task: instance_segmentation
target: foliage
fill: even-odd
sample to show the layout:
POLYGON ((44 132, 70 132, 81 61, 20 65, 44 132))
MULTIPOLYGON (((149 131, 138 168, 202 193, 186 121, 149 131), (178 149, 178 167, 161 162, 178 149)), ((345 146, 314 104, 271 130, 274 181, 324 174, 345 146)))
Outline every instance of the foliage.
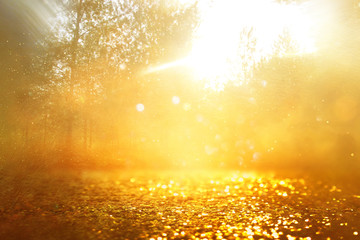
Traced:
MULTIPOLYGON (((63 149, 63 151, 74 151, 70 149, 83 145, 85 151, 94 146, 101 148, 102 142, 119 142, 119 126, 125 129, 126 122, 120 118, 134 106, 129 104, 132 100, 134 91, 145 84, 151 84, 151 78, 144 79, 141 75, 149 66, 178 57, 191 47, 191 35, 196 23, 196 4, 185 6, 162 1, 129 0, 125 1, 91 1, 87 0, 69 1, 57 1, 60 7, 53 22, 51 31, 37 42, 37 48, 41 50, 38 54, 31 55, 29 74, 24 71, 25 76, 40 79, 32 82, 18 96, 18 125, 23 127, 25 142, 30 141, 40 143, 44 151, 53 151, 52 149, 63 149)), ((127 139, 132 132, 123 131, 122 138, 127 139)))

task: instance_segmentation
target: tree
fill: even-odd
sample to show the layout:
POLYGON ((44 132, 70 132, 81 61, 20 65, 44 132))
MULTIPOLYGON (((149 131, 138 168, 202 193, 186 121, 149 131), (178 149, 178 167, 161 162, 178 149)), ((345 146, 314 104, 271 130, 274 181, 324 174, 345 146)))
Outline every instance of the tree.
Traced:
POLYGON ((84 149, 90 148, 96 135, 108 141, 113 142, 112 138, 119 138, 117 133, 124 123, 120 116, 129 110, 129 104, 140 89, 146 85, 151 85, 151 78, 144 78, 141 73, 145 71, 150 65, 176 58, 191 46, 190 37, 195 26, 196 12, 196 4, 186 7, 159 1, 129 0, 116 2, 112 1, 93 2, 89 0, 65 1, 60 1, 62 6, 53 25, 52 33, 39 43, 46 51, 41 58, 46 63, 42 67, 47 71, 41 71, 46 81, 32 87, 33 98, 42 98, 42 109, 48 125, 56 132, 55 136, 63 136, 66 150, 71 156, 81 141, 84 149), (104 136, 105 132, 112 133, 108 136, 104 136))

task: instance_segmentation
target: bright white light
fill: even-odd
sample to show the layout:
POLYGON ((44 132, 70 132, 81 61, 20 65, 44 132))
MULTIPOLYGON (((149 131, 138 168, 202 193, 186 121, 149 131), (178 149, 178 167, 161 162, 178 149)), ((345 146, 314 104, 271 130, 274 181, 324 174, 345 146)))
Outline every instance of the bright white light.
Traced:
POLYGON ((140 112, 143 112, 145 108, 143 104, 142 103, 138 103, 136 106, 136 110, 140 112))
POLYGON ((305 6, 298 4, 281 4, 273 0, 216 0, 210 5, 202 5, 201 12, 201 22, 199 27, 195 33, 196 37, 193 43, 193 49, 190 55, 187 59, 188 64, 193 68, 196 74, 196 78, 204 80, 206 87, 217 91, 222 90, 227 83, 231 81, 237 85, 241 85, 248 80, 249 73, 255 64, 263 59, 269 58, 275 54, 274 49, 274 45, 279 41, 279 37, 286 31, 296 48, 293 52, 278 53, 283 55, 288 54, 297 55, 311 53, 316 50, 313 37, 311 33, 311 22, 310 16, 306 14, 305 6))
MULTIPOLYGON (((275 55, 281 56, 310 54, 316 52, 315 39, 318 31, 314 26, 317 18, 310 11, 315 7, 305 3, 280 3, 275 0, 214 0, 210 1, 199 1, 198 6, 200 14, 200 23, 194 34, 192 50, 187 57, 149 68, 146 73, 151 73, 179 66, 186 66, 193 69, 195 79, 203 81, 206 88, 221 92, 230 81, 239 87, 245 84, 252 78, 252 70, 260 61, 269 59, 275 55), (280 36, 291 44, 291 49, 278 48, 280 36)), ((194 0, 181 0, 185 2, 191 2, 194 0)))
POLYGON ((261 81, 261 85, 264 87, 266 87, 268 83, 266 82, 268 81, 265 80, 261 81))
POLYGON ((172 99, 172 103, 175 104, 179 104, 180 102, 180 98, 177 96, 173 96, 172 99))
POLYGON ((120 68, 121 70, 125 70, 126 69, 126 65, 127 64, 124 63, 120 64, 120 68))

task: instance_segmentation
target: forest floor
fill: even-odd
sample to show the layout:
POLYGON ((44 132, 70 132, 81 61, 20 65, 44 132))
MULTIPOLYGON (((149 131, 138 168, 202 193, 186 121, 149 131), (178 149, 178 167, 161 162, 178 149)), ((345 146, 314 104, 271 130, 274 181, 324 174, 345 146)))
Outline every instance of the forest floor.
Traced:
POLYGON ((272 173, 220 171, 122 171, 36 171, 26 174, 22 171, 10 174, 4 172, 1 177, 0 196, 0 239, 33 239, 40 240, 63 239, 198 239, 355 239, 360 239, 360 183, 353 178, 335 178, 326 176, 307 175, 303 173, 272 173))

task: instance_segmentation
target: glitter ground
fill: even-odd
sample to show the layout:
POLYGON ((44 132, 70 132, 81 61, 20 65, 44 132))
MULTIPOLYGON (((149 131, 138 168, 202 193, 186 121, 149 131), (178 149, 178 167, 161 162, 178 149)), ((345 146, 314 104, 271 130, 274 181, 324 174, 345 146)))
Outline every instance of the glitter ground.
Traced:
POLYGON ((180 239, 359 239, 360 227, 360 196, 356 186, 347 189, 345 184, 334 184, 335 181, 295 174, 291 177, 283 177, 279 175, 222 171, 214 172, 145 172, 118 172, 90 172, 74 174, 59 173, 50 175, 38 175, 2 183, 1 187, 6 193, 1 197, 0 214, 0 239, 180 239))

